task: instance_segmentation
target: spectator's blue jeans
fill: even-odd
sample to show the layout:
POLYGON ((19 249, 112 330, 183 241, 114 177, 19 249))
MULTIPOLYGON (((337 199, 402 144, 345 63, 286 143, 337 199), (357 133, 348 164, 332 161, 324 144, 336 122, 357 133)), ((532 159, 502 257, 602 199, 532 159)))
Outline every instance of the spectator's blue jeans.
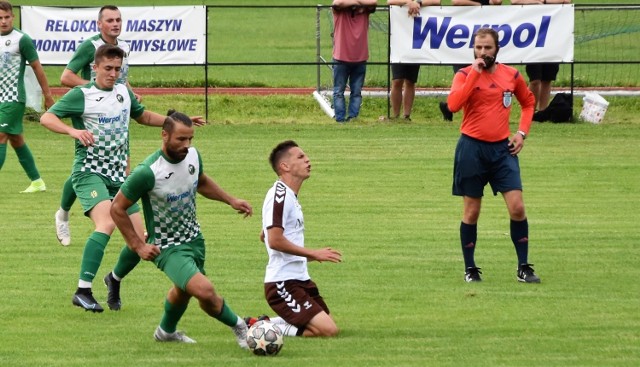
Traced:
POLYGON ((333 105, 335 112, 335 119, 339 122, 343 122, 347 119, 355 118, 359 115, 362 99, 361 93, 365 78, 366 70, 366 62, 354 63, 347 63, 334 59, 333 72, 334 83, 333 96, 333 105), (344 94, 348 80, 349 84, 350 92, 348 116, 347 114, 344 94))

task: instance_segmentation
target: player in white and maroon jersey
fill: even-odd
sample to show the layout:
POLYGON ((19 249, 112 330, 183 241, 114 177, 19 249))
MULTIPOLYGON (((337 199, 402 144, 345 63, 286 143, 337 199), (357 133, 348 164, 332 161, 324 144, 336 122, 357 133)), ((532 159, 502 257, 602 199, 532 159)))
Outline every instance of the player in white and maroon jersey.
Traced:
POLYGON ((310 177, 311 167, 309 158, 294 141, 289 140, 278 144, 273 150, 269 159, 272 167, 279 177, 267 194, 263 205, 262 216, 262 235, 269 257, 265 277, 265 296, 270 306, 279 316, 270 320, 283 328, 286 336, 336 336, 339 331, 315 283, 311 280, 307 268, 307 261, 322 261, 341 262, 341 253, 329 247, 318 249, 305 249, 304 236, 304 217, 297 196, 303 182, 310 177))

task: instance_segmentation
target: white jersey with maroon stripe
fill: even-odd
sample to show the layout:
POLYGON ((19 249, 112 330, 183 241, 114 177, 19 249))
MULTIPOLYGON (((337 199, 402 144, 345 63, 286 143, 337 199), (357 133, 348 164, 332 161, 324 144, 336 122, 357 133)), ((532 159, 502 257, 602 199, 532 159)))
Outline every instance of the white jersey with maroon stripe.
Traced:
POLYGON ((276 181, 272 188, 268 192, 263 203, 262 215, 263 229, 265 236, 265 243, 269 257, 269 261, 266 267, 265 279, 265 283, 295 279, 304 281, 310 279, 307 268, 307 258, 288 254, 270 248, 269 243, 268 228, 277 227, 283 228, 284 235, 289 241, 298 246, 304 247, 304 220, 301 206, 298 201, 296 194, 286 185, 281 181, 276 181))

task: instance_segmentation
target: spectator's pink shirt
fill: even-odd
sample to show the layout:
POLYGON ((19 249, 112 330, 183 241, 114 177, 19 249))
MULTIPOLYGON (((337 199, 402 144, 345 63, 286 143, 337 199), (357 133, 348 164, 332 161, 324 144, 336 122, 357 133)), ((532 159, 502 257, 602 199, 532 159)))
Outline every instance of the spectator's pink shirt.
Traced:
POLYGON ((360 12, 350 9, 337 10, 333 9, 334 25, 334 36, 333 59, 345 62, 360 62, 367 61, 369 56, 368 49, 368 37, 369 15, 369 11, 360 12))

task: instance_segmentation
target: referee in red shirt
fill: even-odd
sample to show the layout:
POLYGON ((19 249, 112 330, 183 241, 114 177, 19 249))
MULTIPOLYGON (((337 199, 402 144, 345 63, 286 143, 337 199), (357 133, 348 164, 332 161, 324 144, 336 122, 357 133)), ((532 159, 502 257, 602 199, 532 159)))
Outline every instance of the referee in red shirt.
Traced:
POLYGON ((474 255, 477 238, 477 224, 480 213, 484 187, 489 183, 495 196, 499 192, 503 195, 510 217, 510 233, 518 258, 516 280, 527 283, 540 283, 528 259, 528 224, 522 194, 522 185, 517 154, 521 151, 532 121, 535 103, 535 98, 521 74, 514 68, 495 62, 499 49, 498 32, 489 28, 482 28, 475 33, 474 55, 475 59, 471 65, 460 70, 455 74, 447 104, 452 113, 463 109, 462 134, 456 146, 452 194, 463 197, 464 208, 460 231, 460 237, 465 266, 465 282, 481 281, 480 268, 476 266, 474 255), (521 118, 517 132, 512 136, 509 125, 509 119, 514 95, 522 107, 521 118))

